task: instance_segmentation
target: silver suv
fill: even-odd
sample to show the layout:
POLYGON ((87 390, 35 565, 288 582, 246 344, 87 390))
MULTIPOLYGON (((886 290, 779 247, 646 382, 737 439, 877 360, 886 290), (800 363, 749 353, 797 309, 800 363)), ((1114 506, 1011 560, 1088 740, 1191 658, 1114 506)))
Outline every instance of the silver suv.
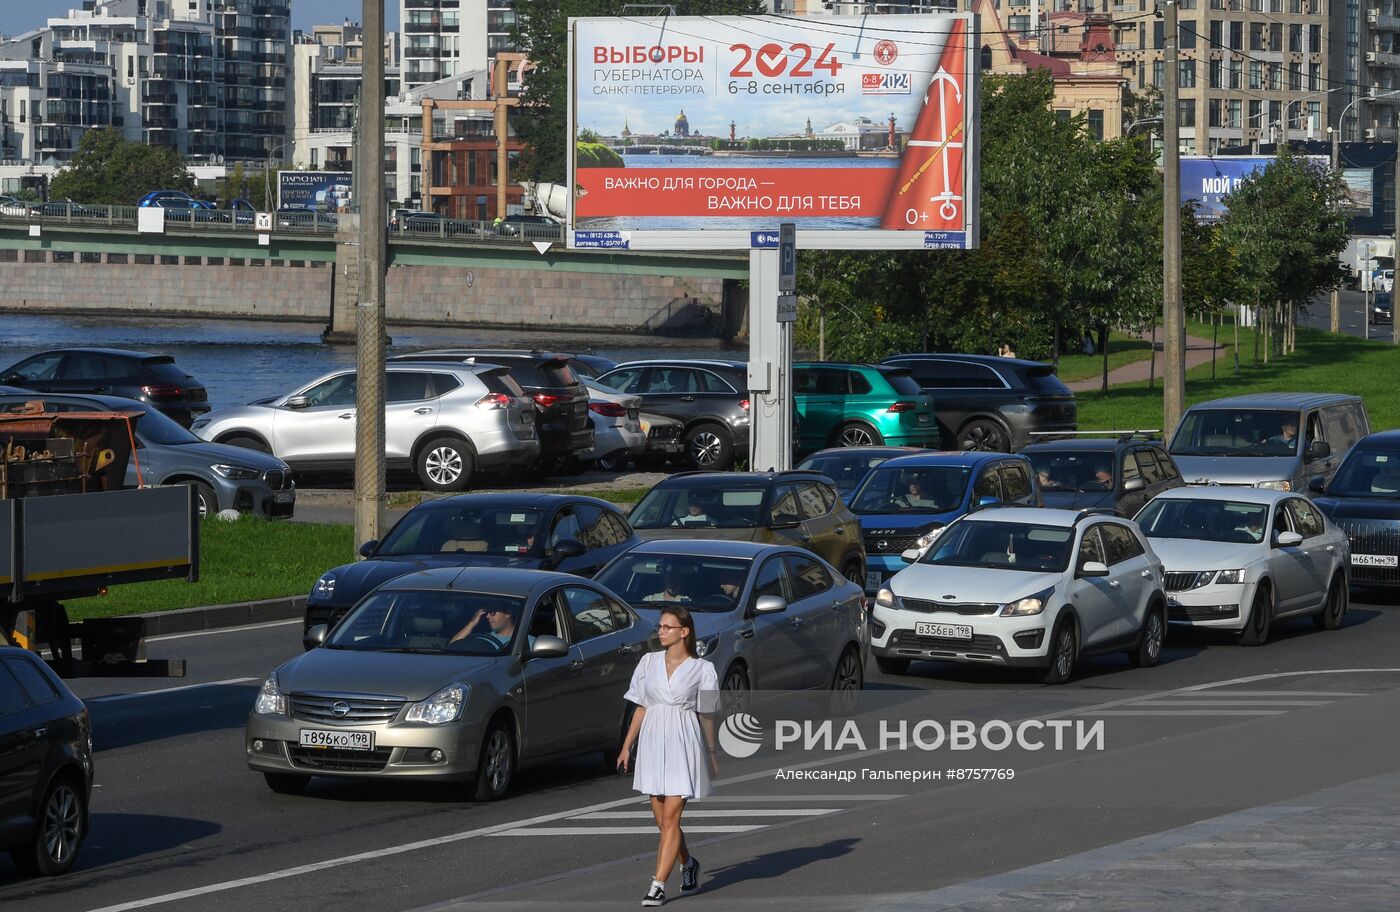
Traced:
MULTIPOLYGON (((539 455, 534 404, 508 375, 507 369, 496 365, 396 362, 388 364, 385 415, 388 469, 412 469, 429 491, 457 491, 465 489, 476 469, 533 462, 539 455)), ((354 470, 357 373, 351 369, 327 374, 286 395, 235 408, 214 410, 196 421, 191 429, 202 438, 272 453, 299 471, 354 470)))

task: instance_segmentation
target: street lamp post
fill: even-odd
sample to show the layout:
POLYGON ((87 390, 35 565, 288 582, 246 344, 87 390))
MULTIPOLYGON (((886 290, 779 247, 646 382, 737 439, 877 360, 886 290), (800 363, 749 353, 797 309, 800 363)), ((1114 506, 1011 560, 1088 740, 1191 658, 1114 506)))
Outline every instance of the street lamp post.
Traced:
MULTIPOLYGON (((1394 90, 1376 95, 1373 90, 1363 96, 1357 97, 1343 107, 1337 119, 1335 127, 1329 126, 1328 131, 1331 135, 1331 166, 1334 172, 1338 170, 1340 165, 1340 132, 1347 113, 1351 107, 1364 100, 1369 101, 1384 97, 1400 94, 1400 90, 1394 90)), ((1340 333, 1340 292, 1335 287, 1330 294, 1330 313, 1329 328, 1332 333, 1340 333)), ((1400 136, 1397 136, 1397 149, 1395 177, 1397 203, 1400 204, 1400 136)), ((1396 233, 1396 247, 1394 260, 1400 260, 1400 216, 1397 216, 1396 233)), ((1400 328, 1396 327, 1392 317, 1393 335, 1396 342, 1400 344, 1400 328)), ((1367 332, 1371 315, 1368 302, 1365 315, 1367 332)), ((1394 312, 1394 291, 1392 291, 1392 315, 1394 312)))
POLYGON ((264 172, 265 194, 264 192, 265 211, 272 211, 271 186, 271 174, 273 157, 278 152, 293 144, 295 140, 287 140, 270 147, 267 155, 264 172))

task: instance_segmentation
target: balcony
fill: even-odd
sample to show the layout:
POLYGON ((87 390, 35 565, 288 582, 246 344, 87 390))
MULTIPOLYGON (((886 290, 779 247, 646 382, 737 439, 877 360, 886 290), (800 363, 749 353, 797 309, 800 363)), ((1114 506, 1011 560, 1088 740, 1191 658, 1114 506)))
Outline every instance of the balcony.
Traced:
POLYGON ((442 21, 440 17, 435 16, 415 22, 408 22, 403 25, 403 29, 404 33, 409 35, 416 34, 432 34, 440 32, 442 28, 442 21))
POLYGON ((1375 25, 1375 29, 1379 31, 1400 31, 1400 17, 1385 15, 1378 15, 1375 25))
POLYGON ((1395 68, 1400 67, 1400 54, 1391 53, 1376 51, 1367 51, 1365 55, 1366 62, 1374 67, 1395 68))

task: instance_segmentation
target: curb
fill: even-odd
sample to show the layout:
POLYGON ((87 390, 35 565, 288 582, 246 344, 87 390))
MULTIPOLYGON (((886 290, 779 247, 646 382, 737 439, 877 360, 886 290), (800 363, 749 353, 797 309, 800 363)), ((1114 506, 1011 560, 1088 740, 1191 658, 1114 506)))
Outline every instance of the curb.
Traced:
POLYGON ((198 607, 133 615, 144 620, 146 637, 242 626, 273 621, 301 618, 304 614, 307 597, 303 595, 239 603, 198 607))

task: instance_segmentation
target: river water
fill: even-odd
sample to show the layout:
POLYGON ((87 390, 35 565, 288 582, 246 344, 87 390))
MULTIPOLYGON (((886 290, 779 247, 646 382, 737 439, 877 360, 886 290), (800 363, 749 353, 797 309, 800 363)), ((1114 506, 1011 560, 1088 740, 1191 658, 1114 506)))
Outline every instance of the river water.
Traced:
MULTIPOLYGON (((257 398, 285 393, 324 373, 354 364, 354 346, 328 346, 319 341, 323 324, 254 320, 217 320, 134 317, 0 314, 0 368, 46 349, 70 347, 104 347, 130 349, 168 355, 205 385, 215 409, 242 404, 257 398)), ((650 357, 717 357, 747 359, 747 347, 728 347, 719 340, 620 335, 615 333, 530 333, 522 330, 419 327, 391 327, 387 329, 393 341, 389 354, 444 347, 542 348, 568 352, 590 352, 619 361, 650 357)))

